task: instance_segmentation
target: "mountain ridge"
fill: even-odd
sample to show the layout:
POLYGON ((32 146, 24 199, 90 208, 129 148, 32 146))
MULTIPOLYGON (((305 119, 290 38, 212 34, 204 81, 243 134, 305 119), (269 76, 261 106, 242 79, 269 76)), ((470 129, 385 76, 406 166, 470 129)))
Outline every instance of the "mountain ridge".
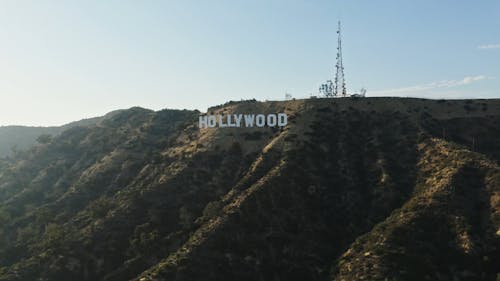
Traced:
POLYGON ((286 128, 235 128, 199 129, 197 125, 198 111, 174 110, 151 111, 134 108, 123 111, 92 126, 74 127, 0 167, 0 280, 282 280, 495 280, 498 273, 494 265, 499 263, 500 199, 500 175, 498 167, 500 144, 500 100, 432 100, 385 98, 317 99, 274 102, 242 101, 209 108, 209 114, 286 112, 290 122, 286 128), (471 198, 470 206, 466 204, 464 198, 471 198), (444 247, 440 239, 447 239, 444 247))

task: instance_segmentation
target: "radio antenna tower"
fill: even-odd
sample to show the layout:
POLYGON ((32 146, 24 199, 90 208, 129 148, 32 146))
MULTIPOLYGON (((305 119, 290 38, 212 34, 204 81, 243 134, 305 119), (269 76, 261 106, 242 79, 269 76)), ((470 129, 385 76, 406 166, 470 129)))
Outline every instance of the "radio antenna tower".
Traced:
POLYGON ((335 97, 346 97, 347 95, 345 79, 344 72, 343 60, 342 55, 342 40, 341 27, 341 23, 342 22, 338 21, 338 28, 337 32, 338 36, 337 58, 336 67, 336 72, 334 81, 328 79, 325 84, 320 84, 319 91, 320 95, 324 96, 328 98, 335 97))
POLYGON ((347 96, 345 79, 342 55, 342 40, 341 27, 341 23, 342 22, 338 21, 338 31, 337 29, 338 38, 337 57, 336 70, 335 83, 334 96, 340 97, 339 96, 343 97, 347 96))

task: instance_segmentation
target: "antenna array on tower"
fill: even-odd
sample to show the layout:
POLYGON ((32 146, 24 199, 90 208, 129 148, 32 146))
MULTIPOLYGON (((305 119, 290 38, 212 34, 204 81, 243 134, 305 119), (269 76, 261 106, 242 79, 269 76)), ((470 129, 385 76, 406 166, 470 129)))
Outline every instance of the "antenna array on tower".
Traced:
POLYGON ((342 40, 341 27, 341 23, 339 20, 338 25, 338 31, 337 29, 338 38, 336 70, 334 82, 331 80, 327 80, 326 83, 322 84, 319 89, 320 94, 326 97, 346 97, 347 95, 345 78, 342 54, 342 40))
POLYGON ((335 96, 340 96, 344 97, 347 95, 346 88, 343 63, 342 54, 342 44, 341 27, 341 23, 339 20, 338 25, 338 31, 337 29, 338 37, 337 58, 336 70, 335 83, 335 96))

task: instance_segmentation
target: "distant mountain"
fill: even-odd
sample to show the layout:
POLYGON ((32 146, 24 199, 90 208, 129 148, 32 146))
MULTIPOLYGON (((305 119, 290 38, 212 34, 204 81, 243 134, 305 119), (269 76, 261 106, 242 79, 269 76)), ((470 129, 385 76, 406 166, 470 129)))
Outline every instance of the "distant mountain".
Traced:
POLYGON ((0 126, 0 158, 7 156, 12 155, 13 151, 27 149, 31 147, 36 144, 36 140, 39 136, 44 134, 55 135, 62 131, 62 127, 40 127, 18 126, 0 126))
POLYGON ((341 98, 298 100, 275 102, 233 102, 208 109, 213 114, 286 112, 290 120, 286 128, 226 128, 198 129, 199 112, 183 110, 154 111, 138 108, 120 111, 91 125, 73 127, 13 158, 0 161, 0 281, 65 281, 104 280, 109 281, 214 280, 493 280, 500 278, 500 106, 500 100, 431 100, 392 98, 341 98))
POLYGON ((83 119, 60 126, 43 127, 23 126, 0 126, 0 158, 8 156, 12 156, 13 151, 20 151, 28 149, 37 143, 37 138, 41 135, 48 135, 55 136, 67 129, 77 126, 86 126, 98 123, 100 121, 104 118, 108 117, 121 111, 119 110, 108 113, 106 116, 83 119))

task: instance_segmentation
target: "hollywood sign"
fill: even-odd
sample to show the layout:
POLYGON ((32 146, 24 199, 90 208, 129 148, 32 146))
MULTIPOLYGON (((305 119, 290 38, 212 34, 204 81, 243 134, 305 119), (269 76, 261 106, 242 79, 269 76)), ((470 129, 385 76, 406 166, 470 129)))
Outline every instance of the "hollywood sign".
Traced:
POLYGON ((205 115, 199 116, 199 128, 213 128, 217 127, 222 128, 229 127, 233 127, 237 128, 242 127, 285 127, 288 123, 288 118, 287 114, 283 113, 277 113, 273 114, 247 114, 209 115, 205 115))

